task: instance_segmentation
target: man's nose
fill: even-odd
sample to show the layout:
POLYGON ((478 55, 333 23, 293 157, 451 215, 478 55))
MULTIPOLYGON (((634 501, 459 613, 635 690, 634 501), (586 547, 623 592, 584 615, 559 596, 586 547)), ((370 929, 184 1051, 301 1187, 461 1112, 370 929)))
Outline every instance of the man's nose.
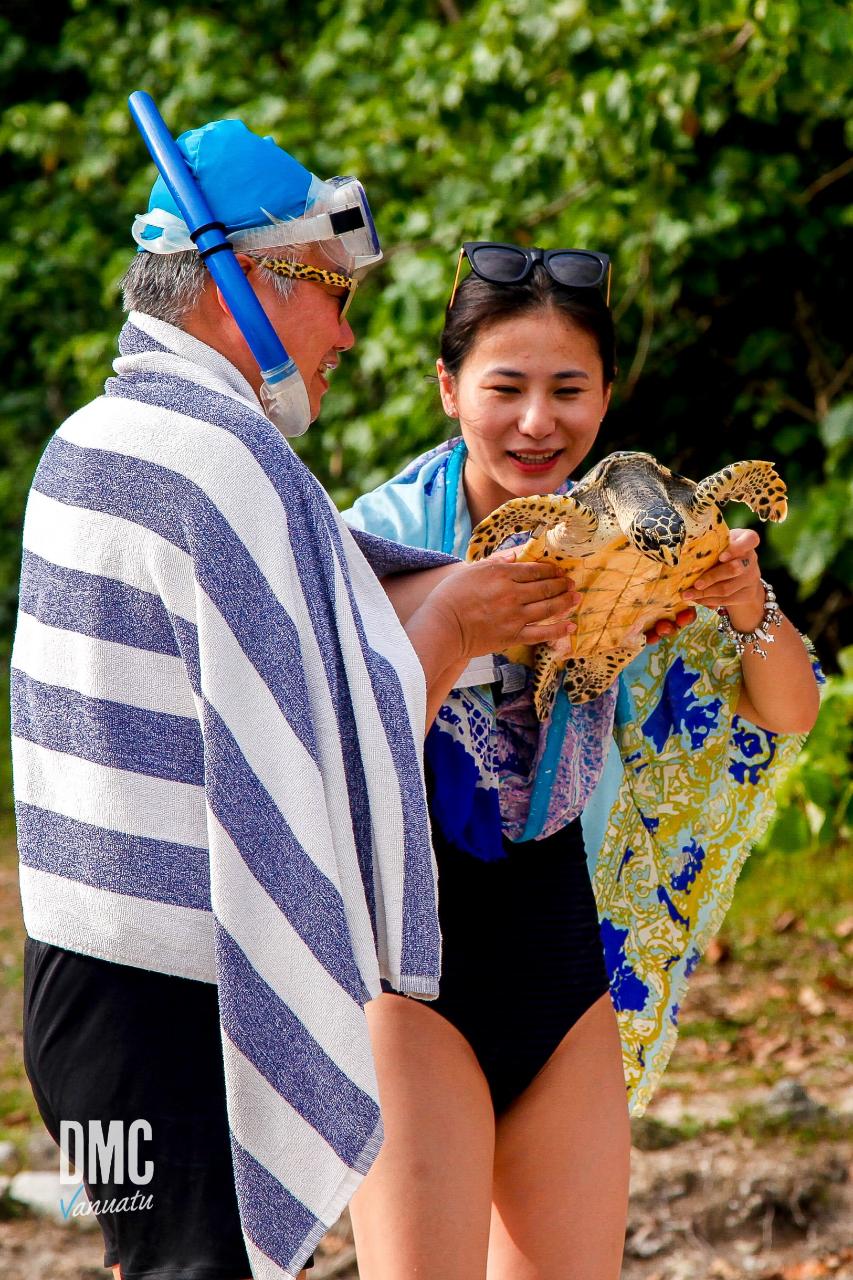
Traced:
POLYGON ((355 340, 355 336, 350 324, 348 317, 344 317, 339 326, 339 334, 335 344, 336 350, 349 350, 354 344, 355 340))

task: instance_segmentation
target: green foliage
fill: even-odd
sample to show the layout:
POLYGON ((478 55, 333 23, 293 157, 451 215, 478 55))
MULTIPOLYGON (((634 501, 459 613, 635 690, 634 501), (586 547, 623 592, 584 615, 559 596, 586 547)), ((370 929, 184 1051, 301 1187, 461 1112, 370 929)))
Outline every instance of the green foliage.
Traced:
POLYGON ((782 560, 800 586, 801 597, 816 589, 824 576, 830 573, 841 584, 853 582, 853 420, 853 398, 848 398, 835 405, 818 424, 819 435, 825 450, 822 475, 792 497, 788 518, 778 531, 776 545, 782 560))
POLYGON ((847 1142, 853 1134, 853 1123, 848 1115, 824 1108, 803 1116, 790 1112, 784 1112, 778 1115, 768 1111, 766 1102, 741 1105, 734 1115, 716 1126, 719 1132, 733 1129, 758 1143, 766 1143, 781 1139, 793 1144, 801 1153, 820 1143, 831 1142, 847 1142))
POLYGON ((146 200, 154 172, 125 107, 129 91, 149 88, 174 133, 226 114, 270 132, 320 175, 354 172, 364 180, 377 214, 387 259, 360 291, 353 316, 359 344, 345 359, 318 424, 298 447, 342 506, 447 432, 430 375, 459 244, 464 237, 602 248, 612 255, 622 374, 599 449, 646 447, 696 479, 735 457, 775 457, 792 491, 792 523, 767 532, 761 559, 781 598, 831 663, 850 552, 850 402, 838 403, 851 382, 841 337, 849 308, 840 247, 851 220, 843 195, 849 172, 851 10, 840 0, 447 0, 439 2, 338 0, 135 4, 127 0, 75 0, 34 7, 12 0, 0 21, 0 146, 6 179, 0 198, 0 353, 5 375, 0 398, 0 629, 7 631, 14 599, 24 498, 40 449, 59 420, 99 391, 113 354, 120 317, 117 283, 131 253, 130 222, 146 200))
MULTIPOLYGON (((120 319, 116 285, 130 252, 129 223, 145 199, 153 172, 125 107, 129 90, 148 86, 175 132, 220 115, 237 115, 275 135, 319 173, 358 172, 370 189, 388 257, 361 292, 354 318, 360 339, 324 408, 324 419, 299 448, 342 505, 445 433, 434 387, 429 382, 456 249, 465 236, 600 247, 613 254, 623 375, 602 447, 648 445, 688 474, 705 474, 731 456, 776 455, 804 511, 785 545, 784 562, 803 587, 806 611, 813 615, 835 587, 818 579, 838 566, 832 518, 838 499, 823 493, 824 442, 813 431, 846 382, 839 320, 847 313, 837 263, 847 216, 840 196, 851 15, 838 0, 708 0, 605 3, 578 0, 483 0, 467 5, 322 0, 318 5, 134 5, 125 0, 76 0, 44 10, 13 6, 2 25, 0 146, 9 178, 0 205, 8 236, 0 257, 4 390, 0 397, 0 443, 6 468, 0 486, 0 604, 13 601, 22 502, 39 450, 58 420, 101 388, 120 319)), ((823 620, 831 644, 833 609, 823 620)))
POLYGON ((853 784, 849 764, 853 756, 853 646, 840 653, 841 673, 828 678, 818 721, 796 763, 778 794, 779 807, 776 818, 763 839, 762 846, 783 855, 801 852, 827 852, 850 840, 853 832, 853 784))

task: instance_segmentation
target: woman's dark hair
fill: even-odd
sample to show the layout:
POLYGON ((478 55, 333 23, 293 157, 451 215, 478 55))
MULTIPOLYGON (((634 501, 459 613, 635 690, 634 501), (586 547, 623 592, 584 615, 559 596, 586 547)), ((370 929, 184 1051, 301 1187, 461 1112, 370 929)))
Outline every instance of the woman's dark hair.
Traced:
POLYGON ((489 283, 472 273, 458 287, 452 308, 448 307, 440 344, 440 355, 449 374, 456 375, 484 329, 505 319, 552 308, 595 339, 601 358, 605 384, 611 383, 616 375, 614 327, 611 312, 598 290, 566 288, 552 279, 538 262, 525 281, 510 285, 489 283))

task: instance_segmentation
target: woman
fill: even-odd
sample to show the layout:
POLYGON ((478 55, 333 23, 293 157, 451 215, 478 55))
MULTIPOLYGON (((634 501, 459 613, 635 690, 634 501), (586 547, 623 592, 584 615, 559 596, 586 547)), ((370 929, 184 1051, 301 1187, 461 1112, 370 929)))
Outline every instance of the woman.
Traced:
MULTIPOLYGON (((453 690, 426 742, 444 957, 439 998, 430 1007, 387 992, 368 1007, 387 1136, 380 1157, 352 1204, 362 1280, 408 1276, 500 1280, 605 1280, 619 1274, 626 1216, 630 1138, 625 1083, 632 1111, 642 1110, 671 1050, 683 983, 724 910, 750 834, 766 816, 769 767, 791 757, 801 735, 813 724, 819 701, 810 659, 798 632, 783 618, 766 662, 747 647, 741 665, 717 631, 716 608, 726 608, 731 628, 751 634, 767 616, 753 531, 740 530, 692 593, 701 615, 677 637, 643 652, 613 690, 571 712, 557 751, 531 714, 529 690, 514 691, 519 670, 503 668, 500 685, 453 690), (751 793, 748 807, 729 796, 741 765, 751 793)), ((610 269, 605 255, 478 244, 463 247, 473 270, 450 298, 437 366, 442 403, 462 435, 412 463, 399 477, 359 500, 347 518, 356 526, 418 546, 464 554, 472 527, 509 498, 562 489, 592 448, 608 406, 615 370, 612 320, 603 295, 610 269)), ((654 639, 677 630, 662 622, 654 639)))

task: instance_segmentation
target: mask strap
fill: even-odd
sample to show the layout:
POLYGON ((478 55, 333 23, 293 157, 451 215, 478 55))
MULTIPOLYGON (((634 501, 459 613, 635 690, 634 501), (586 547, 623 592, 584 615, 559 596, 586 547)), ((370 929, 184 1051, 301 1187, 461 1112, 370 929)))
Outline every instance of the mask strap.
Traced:
POLYGON ((134 241, 145 250, 160 255, 193 250, 196 246, 190 235, 188 226, 184 220, 166 210, 156 208, 148 212, 135 216, 131 231, 134 241), (158 228, 162 235, 148 238, 143 234, 147 228, 158 228))
POLYGON ((239 248, 270 248, 294 244, 303 244, 316 241, 320 242, 334 238, 335 234, 329 213, 288 220, 278 219, 266 210, 261 210, 273 225, 261 228, 254 228, 230 233, 228 238, 239 248))

